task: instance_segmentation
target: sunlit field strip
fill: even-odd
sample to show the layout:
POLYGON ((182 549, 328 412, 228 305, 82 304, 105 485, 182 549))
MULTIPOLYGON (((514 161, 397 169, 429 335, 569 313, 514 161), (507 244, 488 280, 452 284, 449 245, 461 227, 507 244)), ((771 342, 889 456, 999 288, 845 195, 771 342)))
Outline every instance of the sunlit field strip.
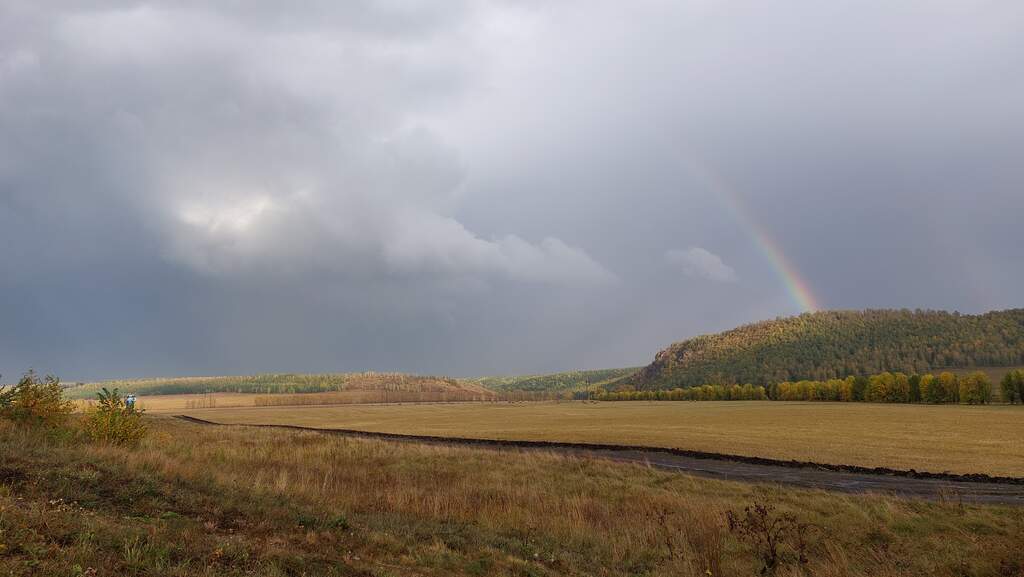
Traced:
POLYGON ((982 473, 1004 476, 1024 476, 1024 406, 946 406, 752 401, 748 402, 514 403, 489 403, 369 406, 269 407, 199 409, 182 412, 215 422, 242 424, 282 424, 425 435, 646 445, 753 456, 939 472, 982 473))

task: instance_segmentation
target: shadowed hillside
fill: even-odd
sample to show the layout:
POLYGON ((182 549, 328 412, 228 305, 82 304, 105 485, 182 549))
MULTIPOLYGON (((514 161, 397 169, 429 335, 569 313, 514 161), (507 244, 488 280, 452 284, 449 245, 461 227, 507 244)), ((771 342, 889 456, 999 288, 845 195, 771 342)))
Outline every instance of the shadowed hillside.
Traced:
POLYGON ((803 379, 820 380, 888 371, 919 372, 949 367, 1010 366, 1024 363, 1024 308, 973 315, 935 311, 883 310, 818 312, 746 325, 718 334, 700 336, 673 344, 656 354, 654 362, 640 370, 629 382, 640 390, 695 386, 710 383, 747 383, 760 384, 803 379))

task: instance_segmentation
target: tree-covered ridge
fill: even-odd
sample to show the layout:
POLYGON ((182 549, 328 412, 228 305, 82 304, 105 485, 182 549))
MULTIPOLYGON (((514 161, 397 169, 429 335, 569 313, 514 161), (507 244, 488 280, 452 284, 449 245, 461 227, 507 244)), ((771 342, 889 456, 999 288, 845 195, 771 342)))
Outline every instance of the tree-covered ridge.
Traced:
POLYGON ((975 315, 939 311, 903 310, 825 311, 749 324, 718 334, 700 336, 671 345, 657 354, 653 363, 640 370, 630 383, 638 389, 659 389, 696 386, 712 383, 751 383, 756 385, 805 380, 824 380, 892 371, 919 373, 950 367, 1007 366, 1024 364, 1024 308, 975 315))
POLYGON ((489 389, 497 391, 555 391, 587 389, 593 387, 613 388, 617 382, 636 373, 640 367, 629 367, 627 368, 587 370, 581 370, 541 375, 533 375, 502 377, 485 377, 469 380, 489 389))

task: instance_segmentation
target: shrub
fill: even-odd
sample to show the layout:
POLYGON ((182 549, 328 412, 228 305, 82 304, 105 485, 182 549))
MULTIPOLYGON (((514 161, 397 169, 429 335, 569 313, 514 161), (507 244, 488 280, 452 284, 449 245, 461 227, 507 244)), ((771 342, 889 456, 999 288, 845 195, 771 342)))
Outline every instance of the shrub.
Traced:
POLYGON ((749 546, 761 562, 760 574, 764 576, 773 575, 782 563, 787 560, 795 561, 801 568, 808 563, 808 552, 807 533, 813 528, 811 524, 800 522, 793 514, 783 513, 776 513, 773 506, 765 503, 756 502, 744 508, 742 514, 728 510, 726 515, 729 531, 739 540, 749 546))
POLYGON ((74 407, 71 401, 63 399, 59 379, 51 375, 40 379, 31 369, 12 388, 0 387, 0 416, 18 423, 29 425, 54 427, 63 424, 72 412, 74 407))
POLYGON ((12 405, 14 396, 14 388, 8 388, 4 385, 0 385, 0 415, 4 414, 9 408, 12 405))
POLYGON ((142 410, 126 404, 124 398, 120 396, 118 389, 110 390, 103 388, 98 394, 98 405, 94 411, 89 414, 84 424, 84 429, 91 439, 98 442, 114 445, 127 446, 136 444, 145 436, 146 427, 142 420, 142 410))

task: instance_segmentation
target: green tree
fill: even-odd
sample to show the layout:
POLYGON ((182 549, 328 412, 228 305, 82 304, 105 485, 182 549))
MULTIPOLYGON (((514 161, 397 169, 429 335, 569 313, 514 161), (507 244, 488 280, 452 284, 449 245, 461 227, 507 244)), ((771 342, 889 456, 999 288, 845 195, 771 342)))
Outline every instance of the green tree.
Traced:
POLYGON ((921 380, 921 376, 915 373, 909 377, 909 391, 910 395, 909 402, 913 403, 917 403, 921 402, 922 398, 920 384, 921 380))
POLYGON ((1018 370, 1014 370, 1007 373, 1000 382, 1001 390, 1003 401, 1011 404, 1015 404, 1019 402, 1024 402, 1024 371, 1018 370))
POLYGON ((936 404, 945 402, 945 393, 937 378, 931 374, 924 374, 920 380, 920 389, 922 402, 936 404))
POLYGON ((852 401, 862 401, 866 400, 866 395, 869 382, 869 378, 862 376, 854 377, 852 385, 852 401))

